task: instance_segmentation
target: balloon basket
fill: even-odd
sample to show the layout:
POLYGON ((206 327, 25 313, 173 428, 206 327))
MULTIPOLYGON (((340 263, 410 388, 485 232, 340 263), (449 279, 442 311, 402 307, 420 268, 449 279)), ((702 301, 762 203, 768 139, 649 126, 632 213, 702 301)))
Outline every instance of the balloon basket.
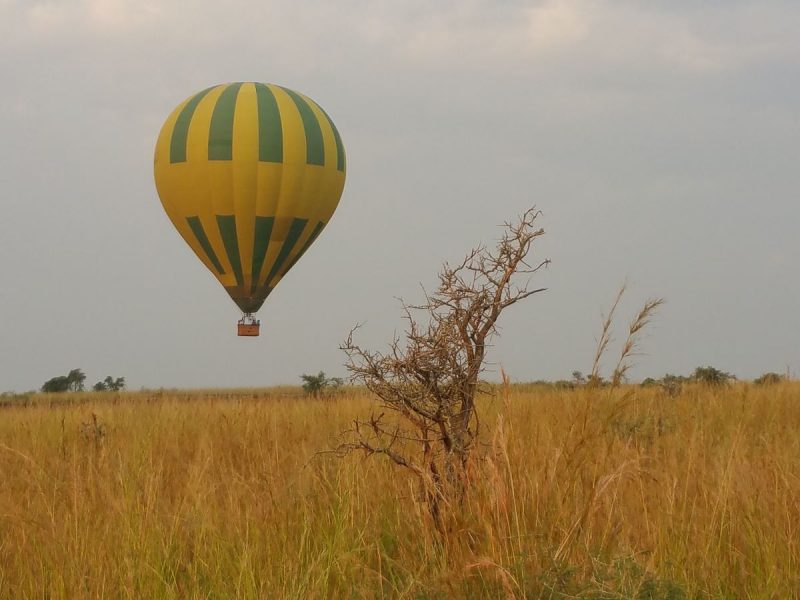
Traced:
POLYGON ((260 325, 256 324, 244 324, 238 323, 238 336, 251 337, 255 337, 259 336, 260 325))
POLYGON ((250 315, 246 315, 237 322, 237 335, 241 337, 255 337, 259 336, 260 330, 260 321, 257 320, 250 315))

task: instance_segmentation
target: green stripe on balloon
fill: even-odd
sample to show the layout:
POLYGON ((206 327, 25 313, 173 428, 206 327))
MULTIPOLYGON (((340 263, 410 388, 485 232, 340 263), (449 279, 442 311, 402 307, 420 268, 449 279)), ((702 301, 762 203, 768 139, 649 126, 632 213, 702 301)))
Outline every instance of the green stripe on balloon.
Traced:
POLYGON ((294 218, 290 226, 289 231, 270 272, 265 282, 268 285, 279 272, 296 244, 308 221, 307 219, 294 218))
POLYGON ((306 141, 306 148, 307 152, 306 163, 313 165, 324 165, 324 143, 321 128, 316 116, 310 106, 300 95, 293 91, 286 88, 282 88, 292 99, 299 112, 303 124, 306 141))
POLYGON ((325 226, 325 222, 318 222, 310 236, 305 243, 301 249, 292 260, 288 266, 285 271, 288 272, 294 265, 304 254, 313 243, 321 232, 325 226))
POLYGON ((208 143, 208 160, 232 160, 234 116, 237 98, 241 83, 235 83, 226 87, 218 98, 212 114, 208 143))
POLYGON ((333 123, 327 115, 326 115, 333 131, 336 145, 337 149, 337 170, 343 172, 345 169, 345 156, 344 147, 339 133, 337 129, 333 123))
POLYGON ((212 87, 198 93, 187 102, 179 114, 173 129, 170 145, 170 163, 178 163, 186 161, 188 134, 190 124, 195 111, 200 101, 214 88, 212 87))
POLYGON ((217 221, 219 229, 227 255, 236 279, 237 285, 240 286, 243 284, 243 278, 236 227, 235 215, 217 215, 217 221))
POLYGON ((216 255, 205 232, 202 224, 198 216, 194 216, 190 217, 187 217, 187 221, 198 242, 206 254, 209 260, 220 275, 225 273, 225 272, 216 255))
POLYGON ((257 288, 270 239, 274 223, 274 217, 267 217, 257 216, 255 221, 254 240, 252 268, 251 274, 252 280, 251 293, 255 293, 257 288))
POLYGON ((318 106, 328 122, 333 132, 337 153, 337 170, 343 172, 345 168, 345 154, 343 144, 339 133, 331 118, 329 116, 322 108, 318 106))
POLYGON ((263 84, 255 83, 259 131, 259 162, 283 163, 283 136, 281 118, 277 102, 270 88, 263 84))

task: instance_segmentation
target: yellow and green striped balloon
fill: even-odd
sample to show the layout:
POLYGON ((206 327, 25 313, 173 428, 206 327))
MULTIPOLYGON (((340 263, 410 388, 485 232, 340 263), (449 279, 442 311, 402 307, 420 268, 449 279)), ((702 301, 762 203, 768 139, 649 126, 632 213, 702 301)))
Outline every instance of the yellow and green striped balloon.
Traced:
POLYGON ((247 82, 218 85, 199 92, 178 105, 163 125, 156 146, 154 164, 156 188, 170 220, 198 257, 215 276, 244 313, 256 312, 276 285, 316 239, 335 211, 345 183, 345 153, 339 133, 330 118, 314 101, 299 93, 277 85, 247 82))

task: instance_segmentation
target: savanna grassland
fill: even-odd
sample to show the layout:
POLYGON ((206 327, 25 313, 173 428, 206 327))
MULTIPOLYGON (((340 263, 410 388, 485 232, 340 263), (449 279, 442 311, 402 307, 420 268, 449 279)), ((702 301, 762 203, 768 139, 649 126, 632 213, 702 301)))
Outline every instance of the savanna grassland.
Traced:
POLYGON ((314 401, 290 390, 33 395, 24 406, 11 402, 0 410, 0 598, 800 598, 800 383, 773 385, 687 386, 675 397, 657 388, 596 389, 510 386, 480 400, 482 443, 470 468, 471 490, 463 506, 454 507, 448 535, 437 534, 411 477, 383 457, 319 453, 334 446, 355 417, 369 414, 372 399, 357 390, 314 401))

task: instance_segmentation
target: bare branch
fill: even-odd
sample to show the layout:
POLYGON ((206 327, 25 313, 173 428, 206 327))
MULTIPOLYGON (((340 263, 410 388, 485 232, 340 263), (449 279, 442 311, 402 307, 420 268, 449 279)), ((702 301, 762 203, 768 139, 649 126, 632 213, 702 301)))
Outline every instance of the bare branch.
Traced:
POLYGON ((545 234, 543 229, 534 227, 540 212, 532 207, 513 222, 505 224, 502 236, 493 250, 479 244, 456 263, 444 263, 438 275, 438 286, 434 291, 423 290, 424 302, 417 306, 400 301, 406 329, 401 337, 395 337, 385 353, 366 350, 354 342, 355 327, 341 346, 347 357, 347 366, 352 381, 363 385, 378 397, 380 405, 404 424, 386 425, 383 413, 366 421, 356 421, 349 435, 351 440, 338 448, 344 451, 360 450, 368 455, 383 454, 395 463, 416 473, 426 488, 428 498, 437 505, 443 498, 443 489, 463 489, 465 478, 464 470, 479 428, 475 400, 491 339, 497 332, 497 322, 504 309, 546 289, 529 287, 529 278, 550 264, 549 260, 527 261, 535 240, 545 234))

